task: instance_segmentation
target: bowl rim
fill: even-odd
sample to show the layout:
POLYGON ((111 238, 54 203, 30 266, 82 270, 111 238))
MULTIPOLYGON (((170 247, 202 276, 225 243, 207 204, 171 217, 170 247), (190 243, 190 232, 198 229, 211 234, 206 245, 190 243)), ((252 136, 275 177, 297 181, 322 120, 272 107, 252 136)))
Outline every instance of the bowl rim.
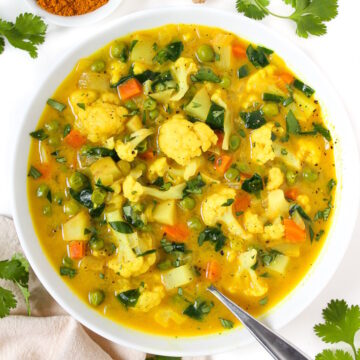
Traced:
MULTIPOLYGON (((173 6, 146 10, 130 14, 101 28, 96 35, 86 38, 61 57, 44 78, 23 116, 21 130, 17 135, 12 174, 13 212, 15 224, 22 247, 34 271, 43 285, 60 305, 76 319, 93 331, 112 341, 144 352, 172 356, 207 355, 232 350, 254 340, 239 327, 222 335, 214 334, 204 336, 174 339, 134 330, 119 324, 114 328, 115 323, 91 310, 84 302, 77 298, 60 278, 44 254, 39 251, 40 246, 37 241, 30 217, 28 207, 24 205, 24 193, 26 196, 26 185, 20 180, 26 177, 28 163, 23 154, 28 152, 30 141, 25 130, 31 130, 29 118, 33 117, 32 113, 41 114, 44 107, 44 101, 38 110, 34 110, 40 98, 45 98, 40 92, 47 88, 54 91, 60 83, 49 85, 48 82, 59 74, 67 72, 72 58, 80 53, 90 54, 95 51, 91 45, 103 40, 103 36, 107 39, 102 45, 117 37, 112 34, 114 30, 121 29, 119 37, 133 32, 132 27, 139 30, 174 23, 199 24, 226 29, 252 42, 264 45, 274 49, 282 59, 290 57, 301 59, 293 62, 309 68, 301 76, 305 82, 311 75, 326 96, 326 103, 342 120, 342 126, 334 130, 341 134, 340 139, 347 139, 342 143, 341 156, 343 178, 340 179, 341 196, 335 209, 335 217, 328 237, 314 266, 291 293, 270 311, 266 316, 267 323, 277 330, 298 316, 317 296, 331 278, 342 260, 351 238, 355 223, 359 204, 359 155, 350 120, 335 90, 311 59, 293 44, 262 24, 233 13, 212 8, 187 6, 173 6), (302 300, 295 309, 287 304, 296 302, 296 297, 302 300), (348 225, 339 232, 336 220, 348 225), (232 30, 242 27, 246 35, 240 31, 232 30), (286 319, 281 319, 280 314, 287 314, 286 319), (142 25, 154 22, 151 27, 142 25), (334 239, 335 235, 339 236, 340 242, 334 239), (250 30, 256 31, 250 37, 250 30), (257 37, 264 40, 258 42, 257 37)), ((300 69, 296 72, 299 76, 300 69)))
POLYGON ((67 27, 78 27, 83 26, 90 25, 102 20, 108 16, 115 11, 118 6, 122 3, 122 0, 110 0, 105 4, 93 11, 81 15, 67 16, 62 16, 51 13, 45 10, 45 9, 38 5, 36 0, 26 0, 27 4, 31 7, 32 10, 45 19, 50 23, 60 26, 67 27))

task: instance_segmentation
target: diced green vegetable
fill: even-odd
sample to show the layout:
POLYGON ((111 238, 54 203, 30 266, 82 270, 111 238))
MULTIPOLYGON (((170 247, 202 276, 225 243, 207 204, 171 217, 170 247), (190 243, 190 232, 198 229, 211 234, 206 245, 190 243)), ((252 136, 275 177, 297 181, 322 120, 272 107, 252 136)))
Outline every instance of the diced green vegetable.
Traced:
POLYGON ((187 316, 196 320, 202 320, 204 316, 208 314, 211 310, 211 308, 215 305, 211 302, 209 303, 206 301, 202 301, 201 299, 197 299, 194 303, 195 304, 190 304, 183 312, 183 314, 187 316))
POLYGON ((233 328, 234 324, 231 320, 228 320, 223 318, 219 318, 220 322, 223 327, 223 328, 228 329, 229 329, 233 328))
POLYGON ((90 305, 94 306, 98 306, 104 301, 105 297, 105 293, 101 290, 93 290, 89 292, 88 297, 90 305))
POLYGON ((202 82, 206 81, 216 83, 220 83, 221 81, 221 79, 214 73, 212 69, 203 67, 201 68, 200 68, 196 74, 192 75, 191 76, 191 80, 194 82, 202 82))
POLYGON ((256 173, 249 179, 247 179, 243 182, 242 186, 242 190, 243 190, 249 193, 255 193, 261 190, 263 190, 263 181, 260 175, 256 173))
POLYGON ((136 304, 140 296, 140 291, 137 287, 137 289, 133 289, 122 292, 116 295, 117 299, 126 307, 135 307, 136 304))
POLYGON ((162 49, 158 52, 154 58, 154 61, 159 62, 157 63, 162 64, 167 61, 171 61, 175 62, 180 56, 182 52, 184 49, 183 43, 180 41, 176 41, 178 42, 173 42, 169 44, 163 49, 162 49))
POLYGON ((116 231, 120 233, 129 234, 133 233, 133 230, 130 225, 125 222, 121 221, 111 221, 113 222, 109 222, 109 225, 116 231))
POLYGON ((255 129, 259 128, 265 124, 266 122, 265 118, 263 116, 264 114, 262 110, 255 110, 257 111, 247 112, 240 112, 240 116, 243 120, 246 128, 251 129, 255 129))
POLYGON ((53 99, 49 98, 46 103, 54 109, 60 112, 62 112, 66 107, 66 105, 59 102, 53 99))
POLYGON ((237 134, 233 134, 230 136, 229 143, 229 147, 231 151, 236 151, 240 146, 241 140, 240 136, 236 135, 237 134))
POLYGON ((211 106, 208 115, 206 119, 206 123, 213 129, 225 130, 224 129, 224 128, 225 109, 222 107, 213 102, 212 101, 211 106))
POLYGON ((34 131, 30 133, 30 136, 38 140, 44 140, 49 137, 49 135, 45 133, 44 129, 41 129, 34 131))
POLYGON ((42 184, 37 188, 36 193, 37 197, 43 197, 43 198, 47 196, 49 192, 50 189, 48 185, 46 184, 42 184))
POLYGON ((226 238, 222 231, 219 227, 207 227, 199 234, 198 238, 198 242, 199 246, 202 246, 204 242, 208 241, 214 245, 215 247, 215 251, 220 251, 225 244, 226 240, 226 238))
POLYGON ((227 180, 230 181, 235 181, 240 174, 239 170, 236 168, 230 167, 225 173, 224 175, 227 180))
POLYGON ((304 93, 307 97, 311 97, 315 92, 316 91, 309 86, 305 84, 301 81, 297 79, 295 79, 293 83, 293 86, 297 89, 304 93))
POLYGON ((252 45, 249 45, 246 51, 247 56, 249 60, 256 68, 263 67, 267 66, 269 63, 268 57, 272 52, 272 51, 263 47, 259 46, 258 46, 256 50, 252 45))
POLYGON ((250 73, 249 68, 247 65, 244 65, 240 67, 237 72, 238 78, 241 79, 247 77, 249 74, 250 73))
POLYGON ((72 174, 69 179, 69 183, 70 187, 76 191, 80 191, 82 190, 90 187, 90 182, 87 176, 80 172, 77 171, 73 173, 72 174))

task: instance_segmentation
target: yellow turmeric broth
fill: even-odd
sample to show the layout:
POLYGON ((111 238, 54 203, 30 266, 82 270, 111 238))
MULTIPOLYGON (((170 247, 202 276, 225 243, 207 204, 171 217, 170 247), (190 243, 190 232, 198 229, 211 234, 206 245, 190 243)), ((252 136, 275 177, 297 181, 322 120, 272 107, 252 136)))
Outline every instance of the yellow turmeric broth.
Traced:
POLYGON ((325 240, 331 217, 336 180, 332 138, 324 124, 321 109, 314 97, 314 90, 297 78, 271 50, 245 41, 223 30, 195 25, 168 25, 161 28, 134 33, 113 42, 89 57, 81 60, 48 101, 32 140, 29 158, 28 195, 33 222, 43 249, 59 275, 80 298, 108 318, 135 329, 170 336, 191 336, 224 331, 238 324, 229 312, 205 290, 212 283, 242 307, 256 315, 264 313, 289 294, 312 266, 325 240))

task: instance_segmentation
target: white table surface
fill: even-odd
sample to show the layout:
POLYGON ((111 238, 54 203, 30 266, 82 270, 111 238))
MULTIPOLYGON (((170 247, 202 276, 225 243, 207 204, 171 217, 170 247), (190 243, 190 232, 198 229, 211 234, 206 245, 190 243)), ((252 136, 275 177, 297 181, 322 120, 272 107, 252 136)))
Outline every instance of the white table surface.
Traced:
MULTIPOLYGON (((49 26, 46 41, 40 48, 39 56, 35 61, 25 53, 6 45, 6 50, 0 57, 0 120, 1 124, 0 141, 0 162, 1 166, 0 187, 0 214, 7 214, 11 213, 10 182, 10 171, 14 140, 19 127, 19 121, 30 97, 37 86, 38 80, 44 76, 50 64, 69 48, 86 37, 91 36, 102 23, 86 28, 72 29, 49 26)), ((357 139, 360 141, 360 127, 359 123, 360 109, 359 91, 360 77, 360 48, 359 44, 360 26, 359 22, 360 4, 359 0, 340 0, 339 16, 328 25, 328 35, 319 38, 315 37, 306 40, 298 38, 294 32, 294 27, 290 22, 268 17, 263 22, 294 42, 320 66, 337 90, 349 113, 357 139)), ((359 263, 360 245, 360 223, 355 230, 352 241, 343 261, 336 274, 324 290, 303 313, 280 331, 281 334, 313 357, 325 347, 314 334, 312 329, 313 325, 321 320, 321 310, 332 298, 343 298, 350 303, 360 303, 359 263)), ((124 0, 116 12, 108 18, 103 23, 132 12, 152 7, 157 7, 166 5, 191 4, 191 0, 124 0)), ((214 356, 216 360, 244 359, 249 360, 265 360, 271 358, 260 346, 255 343, 230 353, 214 356)), ((12 20, 21 12, 30 11, 24 0, 0 0, 0 18, 12 20)), ((205 6, 221 8, 235 13, 235 0, 207 0, 206 4, 192 6, 205 6)), ((287 8, 282 5, 279 0, 272 0, 274 10, 288 12, 287 8)))

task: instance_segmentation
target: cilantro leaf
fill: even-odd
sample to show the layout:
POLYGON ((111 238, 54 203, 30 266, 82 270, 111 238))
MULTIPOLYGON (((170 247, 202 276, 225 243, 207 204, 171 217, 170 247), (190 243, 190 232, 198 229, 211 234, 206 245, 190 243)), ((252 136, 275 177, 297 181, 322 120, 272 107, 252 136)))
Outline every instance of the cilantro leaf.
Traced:
POLYGON ((265 7, 269 5, 269 0, 237 0, 236 3, 236 7, 238 12, 243 13, 247 17, 259 20, 263 19, 267 14, 268 16, 268 11, 265 7))
POLYGON ((338 14, 338 7, 337 0, 312 0, 306 8, 305 6, 304 12, 311 14, 319 18, 320 20, 325 21, 329 21, 335 18, 338 14))
POLYGON ((349 352, 346 352, 342 350, 330 351, 332 350, 324 350, 324 351, 316 356, 315 360, 353 360, 353 358, 349 352))
POLYGON ((297 16, 292 16, 292 19, 297 23, 297 27, 296 32, 300 37, 307 38, 309 34, 317 36, 320 36, 326 34, 326 25, 322 23, 321 19, 310 14, 305 15, 297 16))
POLYGON ((0 37, 0 54, 4 51, 5 43, 5 41, 3 37, 0 37))
POLYGON ((0 288, 0 318, 2 318, 10 314, 10 309, 14 309, 16 307, 17 303, 15 297, 12 292, 1 287, 0 288))

